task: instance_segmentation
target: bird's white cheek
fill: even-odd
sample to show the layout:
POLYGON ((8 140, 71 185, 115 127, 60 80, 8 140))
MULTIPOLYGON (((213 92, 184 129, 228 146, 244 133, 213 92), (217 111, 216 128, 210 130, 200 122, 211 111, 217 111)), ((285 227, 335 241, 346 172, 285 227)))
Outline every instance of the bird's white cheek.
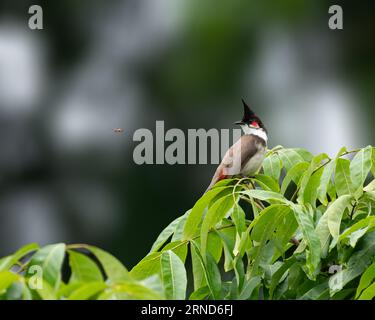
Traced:
POLYGON ((265 131, 261 129, 252 128, 246 125, 243 125, 241 126, 244 133, 244 134, 248 135, 253 134, 251 135, 255 135, 265 140, 266 144, 268 140, 268 137, 265 131))
POLYGON ((251 134, 251 128, 246 125, 241 125, 242 131, 243 129, 244 134, 251 134))

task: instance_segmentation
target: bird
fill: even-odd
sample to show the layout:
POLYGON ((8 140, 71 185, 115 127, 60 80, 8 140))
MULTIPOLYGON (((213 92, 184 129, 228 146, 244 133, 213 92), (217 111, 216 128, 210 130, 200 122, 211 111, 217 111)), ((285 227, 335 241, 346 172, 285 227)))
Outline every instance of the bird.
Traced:
POLYGON ((236 125, 240 125, 244 134, 228 149, 221 162, 217 168, 209 186, 205 192, 209 191, 215 184, 221 180, 229 178, 238 175, 246 177, 253 176, 260 168, 267 150, 268 132, 260 118, 252 111, 243 99, 242 100, 244 111, 242 120, 235 122, 236 125))

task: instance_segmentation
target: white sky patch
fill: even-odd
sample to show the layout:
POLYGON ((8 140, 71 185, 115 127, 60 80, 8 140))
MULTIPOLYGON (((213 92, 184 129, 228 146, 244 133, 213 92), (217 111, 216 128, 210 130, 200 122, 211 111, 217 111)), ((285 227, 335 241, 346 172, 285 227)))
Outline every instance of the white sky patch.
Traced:
POLYGON ((0 112, 11 114, 20 114, 32 111, 42 94, 43 88, 45 83, 44 79, 46 72, 43 59, 44 55, 44 47, 40 40, 31 34, 29 29, 12 21, 4 21, 0 26, 0 112))
POLYGON ((303 147, 314 153, 318 153, 325 152, 332 156, 336 154, 342 146, 346 146, 350 149, 361 147, 361 139, 364 134, 360 118, 353 108, 355 104, 348 90, 335 86, 331 87, 329 83, 325 84, 322 83, 313 87, 311 86, 300 92, 287 101, 278 104, 278 107, 284 111, 272 117, 270 126, 272 130, 273 141, 278 144, 282 144, 289 147, 303 147))
POLYGON ((120 102, 112 99, 107 99, 95 101, 95 98, 80 96, 78 97, 72 97, 60 104, 49 126, 53 137, 57 146, 62 150, 69 151, 81 151, 92 148, 105 151, 115 150, 122 151, 124 146, 131 135, 130 126, 133 113, 129 105, 134 105, 134 102, 130 101, 125 98, 120 102), (121 134, 122 139, 114 134, 113 128, 121 128, 125 131, 121 134))
MULTIPOLYGON (((246 81, 254 89, 259 92, 265 105, 265 124, 269 131, 270 141, 270 147, 279 144, 289 147, 303 147, 314 153, 325 152, 332 156, 336 154, 343 145, 352 148, 362 147, 361 142, 365 134, 360 118, 362 114, 356 98, 355 92, 351 90, 340 80, 335 63, 335 46, 326 39, 319 41, 322 37, 313 36, 314 44, 319 47, 320 54, 310 54, 310 48, 305 42, 303 30, 295 34, 280 26, 276 29, 265 29, 264 34, 260 35, 259 51, 253 68, 249 68, 246 81)), ((305 36, 312 37, 308 29, 305 36)))

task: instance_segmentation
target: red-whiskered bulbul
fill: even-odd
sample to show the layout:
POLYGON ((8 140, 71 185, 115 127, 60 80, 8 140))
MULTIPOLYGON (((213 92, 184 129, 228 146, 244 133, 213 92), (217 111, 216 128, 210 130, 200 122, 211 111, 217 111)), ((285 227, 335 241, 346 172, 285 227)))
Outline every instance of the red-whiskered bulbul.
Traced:
POLYGON ((218 181, 238 175, 245 176, 252 176, 258 171, 263 161, 265 153, 267 149, 267 139, 268 141, 267 131, 259 117, 250 109, 243 99, 244 114, 242 120, 234 123, 240 125, 244 133, 239 140, 228 149, 216 171, 206 192, 214 186, 218 181))

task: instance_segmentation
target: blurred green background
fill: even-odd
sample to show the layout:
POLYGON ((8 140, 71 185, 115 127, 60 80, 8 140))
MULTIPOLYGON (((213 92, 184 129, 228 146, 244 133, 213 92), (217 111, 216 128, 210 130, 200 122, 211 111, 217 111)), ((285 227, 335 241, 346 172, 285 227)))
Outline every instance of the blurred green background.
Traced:
POLYGON ((116 1, 92 0, 28 1, 1 0, 0 8, 0 256, 8 254, 27 242, 51 243, 58 242, 95 244, 115 254, 130 268, 146 254, 160 231, 173 219, 188 210, 207 187, 216 165, 136 165, 131 154, 136 144, 132 140, 133 132, 140 127, 154 129, 156 120, 164 120, 166 128, 206 128, 233 128, 232 123, 242 117, 241 97, 245 99, 257 112, 267 127, 270 135, 270 147, 277 145, 304 147, 315 153, 326 152, 332 155, 343 145, 353 148, 374 144, 375 84, 374 34, 375 26, 373 1, 319 1, 315 0, 249 1, 145 0, 116 1), (328 7, 333 4, 341 5, 344 12, 344 30, 329 30, 328 25, 328 7), (43 7, 44 30, 28 29, 28 7, 37 3, 43 7), (125 129, 120 135, 112 131, 117 127, 125 129))

